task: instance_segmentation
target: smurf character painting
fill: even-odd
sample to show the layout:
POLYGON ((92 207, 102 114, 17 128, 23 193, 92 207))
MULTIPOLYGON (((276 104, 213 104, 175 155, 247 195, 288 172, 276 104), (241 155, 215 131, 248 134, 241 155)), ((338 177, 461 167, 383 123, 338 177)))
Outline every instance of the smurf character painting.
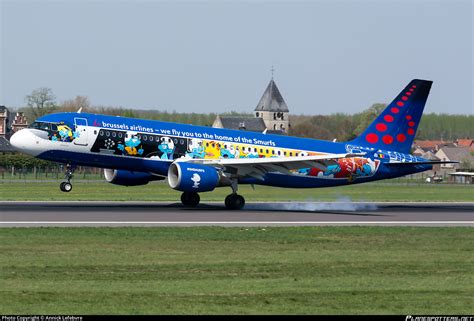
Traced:
POLYGON ((173 159, 174 147, 175 149, 174 143, 171 138, 167 137, 161 137, 160 142, 160 144, 158 146, 159 151, 161 151, 162 152, 161 159, 173 159))
MULTIPOLYGON (((63 124, 64 125, 59 125, 57 126, 59 138, 57 137, 56 136, 56 141, 58 140, 64 142, 70 142, 79 135, 77 134, 79 133, 73 133, 72 129, 68 126, 63 124)), ((55 137, 56 135, 52 136, 55 137)), ((53 137, 52 140, 54 140, 53 137)))
POLYGON ((227 143, 223 145, 220 150, 220 157, 223 158, 229 158, 233 159, 234 158, 238 158, 238 156, 236 157, 237 152, 234 147, 230 144, 227 144, 227 143))
POLYGON ((201 141, 197 139, 191 139, 188 146, 188 152, 186 153, 186 157, 195 159, 200 158, 204 158, 206 154, 203 146, 202 141, 201 141))
POLYGON ((335 175, 341 171, 341 166, 338 164, 334 164, 336 165, 331 165, 327 166, 327 167, 323 174, 325 176, 334 177, 334 175, 335 175))
POLYGON ((360 177, 368 176, 372 176, 376 171, 377 165, 373 160, 369 159, 364 159, 366 160, 360 161, 360 163, 356 168, 355 176, 360 177))
POLYGON ((128 132, 125 136, 125 140, 124 144, 119 144, 118 143, 117 148, 122 151, 123 155, 129 155, 133 156, 142 155, 144 151, 142 148, 137 148, 141 143, 140 139, 137 137, 136 133, 128 132))
POLYGON ((200 175, 196 173, 194 173, 192 177, 191 178, 191 179, 194 183, 192 187, 195 188, 199 188, 199 183, 201 179, 200 175))

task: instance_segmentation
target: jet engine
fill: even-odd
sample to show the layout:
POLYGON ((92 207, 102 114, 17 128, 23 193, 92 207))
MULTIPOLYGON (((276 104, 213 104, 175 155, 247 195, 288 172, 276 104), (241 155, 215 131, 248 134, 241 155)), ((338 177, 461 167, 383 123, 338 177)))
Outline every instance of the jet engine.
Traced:
POLYGON ((210 166, 181 162, 175 162, 170 165, 168 172, 168 182, 171 188, 185 192, 205 192, 214 190, 218 186, 230 185, 230 181, 220 174, 216 168, 210 166))
POLYGON ((142 172, 108 169, 104 169, 104 176, 106 181, 112 184, 126 186, 130 186, 147 185, 150 181, 159 180, 163 180, 165 177, 156 176, 148 173, 142 172))

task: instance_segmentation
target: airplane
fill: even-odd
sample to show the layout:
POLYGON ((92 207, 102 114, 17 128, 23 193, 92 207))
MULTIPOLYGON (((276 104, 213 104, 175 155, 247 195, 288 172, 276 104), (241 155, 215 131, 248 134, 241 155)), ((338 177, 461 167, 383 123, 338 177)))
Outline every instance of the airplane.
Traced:
POLYGON ((245 199, 237 193, 239 184, 265 185, 290 188, 316 188, 357 184, 398 177, 430 170, 433 164, 450 163, 441 161, 434 161, 411 155, 410 151, 433 81, 414 79, 406 86, 360 136, 349 142, 333 142, 311 139, 174 123, 86 113, 82 111, 50 114, 40 117, 28 127, 17 132, 10 139, 11 144, 16 150, 43 159, 66 164, 65 181, 60 184, 60 191, 68 192, 72 190, 71 179, 76 166, 103 167, 105 180, 113 184, 128 186, 145 185, 152 181, 167 180, 170 187, 181 192, 181 201, 184 206, 195 207, 200 203, 199 193, 212 191, 218 187, 230 187, 233 191, 225 199, 226 209, 237 210, 244 207, 245 199))

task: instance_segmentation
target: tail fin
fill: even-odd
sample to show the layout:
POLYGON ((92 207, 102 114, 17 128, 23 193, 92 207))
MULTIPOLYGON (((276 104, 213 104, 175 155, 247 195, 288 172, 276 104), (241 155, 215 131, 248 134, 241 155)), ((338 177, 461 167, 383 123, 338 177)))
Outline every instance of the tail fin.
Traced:
POLYGON ((351 142, 360 146, 367 146, 387 150, 392 150, 404 153, 409 153, 415 136, 432 83, 431 81, 415 79, 411 81, 364 132, 358 137, 351 142))

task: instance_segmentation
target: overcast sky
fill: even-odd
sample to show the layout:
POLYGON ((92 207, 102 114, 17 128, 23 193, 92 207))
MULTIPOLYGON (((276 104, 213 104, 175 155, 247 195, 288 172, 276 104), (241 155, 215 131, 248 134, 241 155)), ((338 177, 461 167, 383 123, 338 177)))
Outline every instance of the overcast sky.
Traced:
POLYGON ((253 111, 271 77, 271 65, 275 68, 274 78, 292 113, 319 114, 360 112, 376 102, 388 102, 413 78, 429 79, 435 81, 425 111, 473 115, 473 4, 471 0, 457 1, 347 1, 196 1, 192 2, 164 1, 1 1, 1 28, 0 104, 15 107, 24 106, 24 96, 39 87, 51 87, 59 102, 77 95, 87 95, 93 105, 121 106, 131 108, 173 110, 180 112, 198 112, 253 111))

